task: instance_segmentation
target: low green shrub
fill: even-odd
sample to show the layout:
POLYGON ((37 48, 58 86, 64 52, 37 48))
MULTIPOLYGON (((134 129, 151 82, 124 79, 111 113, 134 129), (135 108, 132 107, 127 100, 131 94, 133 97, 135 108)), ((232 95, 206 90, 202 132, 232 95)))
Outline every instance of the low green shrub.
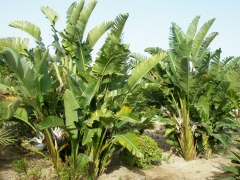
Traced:
POLYGON ((143 154, 144 156, 144 158, 139 158, 133 155, 125 148, 120 152, 119 157, 120 161, 128 164, 132 166, 136 165, 137 166, 143 169, 149 169, 151 168, 153 163, 160 163, 162 156, 162 149, 159 148, 157 143, 150 137, 146 136, 139 136, 139 138, 141 141, 139 147, 138 147, 143 154))

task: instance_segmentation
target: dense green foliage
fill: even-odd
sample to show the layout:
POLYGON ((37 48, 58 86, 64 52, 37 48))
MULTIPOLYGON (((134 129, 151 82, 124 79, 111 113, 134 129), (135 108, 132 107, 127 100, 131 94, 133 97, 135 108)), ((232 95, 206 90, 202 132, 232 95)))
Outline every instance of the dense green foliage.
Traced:
POLYGON ((199 16, 194 18, 185 34, 177 24, 172 23, 171 32, 169 39, 169 50, 165 51, 159 48, 147 48, 146 51, 152 55, 148 58, 130 52, 129 46, 122 41, 122 34, 129 15, 125 14, 118 15, 114 21, 104 22, 89 31, 85 40, 84 36, 87 23, 94 8, 97 4, 97 0, 91 0, 86 6, 84 0, 80 0, 79 3, 74 3, 68 8, 66 28, 62 31, 55 29, 55 25, 59 17, 55 11, 48 7, 41 7, 41 10, 49 21, 53 35, 53 46, 55 50, 55 55, 50 55, 47 47, 42 43, 41 32, 40 28, 29 22, 23 21, 10 22, 10 26, 24 31, 32 36, 36 42, 36 48, 28 49, 28 39, 14 38, 0 38, 0 120, 23 122, 29 126, 37 136, 28 141, 24 141, 22 145, 45 156, 49 156, 36 147, 40 144, 45 144, 52 162, 59 176, 75 179, 88 178, 95 179, 105 171, 111 160, 112 154, 121 148, 125 148, 120 154, 120 159, 143 168, 149 168, 153 161, 161 159, 162 151, 151 138, 138 135, 143 133, 145 129, 153 127, 153 119, 162 121, 166 123, 165 135, 168 139, 168 143, 176 147, 180 155, 187 161, 194 159, 198 155, 202 155, 207 159, 231 142, 233 131, 238 132, 240 74, 239 71, 240 57, 227 57, 221 61, 221 49, 211 52, 209 48, 211 43, 218 34, 217 32, 207 34, 215 19, 208 20, 197 32, 199 16), (91 52, 95 44, 107 31, 108 33, 104 43, 100 49, 96 59, 92 59, 91 52))
POLYGON ((140 136, 139 140, 140 140, 139 150, 143 153, 144 157, 142 158, 137 157, 135 156, 126 149, 126 148, 120 151, 119 158, 121 162, 127 163, 132 166, 136 166, 135 165, 143 169, 147 169, 151 168, 153 164, 160 163, 162 159, 162 149, 159 148, 157 143, 150 137, 146 136, 140 136))

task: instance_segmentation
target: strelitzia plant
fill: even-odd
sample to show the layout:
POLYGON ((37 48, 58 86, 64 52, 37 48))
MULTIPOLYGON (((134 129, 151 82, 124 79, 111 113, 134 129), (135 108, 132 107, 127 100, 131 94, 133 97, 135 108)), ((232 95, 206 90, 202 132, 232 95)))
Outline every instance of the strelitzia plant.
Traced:
MULTIPOLYGON (((229 57, 220 62, 220 56, 221 50, 219 49, 213 52, 210 51, 209 46, 210 44, 218 34, 217 32, 207 34, 215 19, 209 19, 197 32, 197 28, 200 16, 196 16, 193 20, 185 34, 177 24, 172 23, 169 46, 168 57, 152 70, 145 77, 147 83, 145 88, 149 91, 144 94, 149 98, 149 103, 155 104, 159 109, 163 109, 161 121, 167 123, 167 128, 164 135, 169 138, 168 142, 176 147, 181 156, 187 161, 193 160, 199 153, 204 153, 208 159, 215 149, 217 144, 221 144, 226 145, 228 135, 227 130, 231 127, 236 129, 236 124, 228 114, 233 109, 238 108, 238 104, 239 98, 237 97, 239 84, 238 80, 239 76, 237 63, 239 62, 238 58, 229 57)), ((157 48, 147 48, 146 51, 153 55, 164 52, 164 50, 157 48)))
POLYGON ((70 154, 70 162, 75 171, 85 166, 89 166, 89 176, 96 177, 102 174, 109 163, 111 159, 112 154, 120 145, 126 148, 139 158, 143 156, 136 146, 140 143, 136 134, 132 133, 122 133, 117 129, 126 123, 139 123, 141 119, 132 112, 132 108, 128 106, 130 99, 143 76, 153 67, 166 57, 165 53, 157 55, 140 64, 132 70, 131 76, 129 76, 129 70, 127 62, 130 52, 127 45, 121 43, 121 38, 123 30, 128 14, 119 15, 114 22, 103 23, 98 26, 89 32, 86 41, 82 41, 87 22, 97 2, 98 1, 92 0, 85 8, 83 0, 78 3, 73 3, 68 10, 67 26, 64 31, 59 33, 55 28, 55 24, 58 18, 58 14, 49 7, 42 7, 41 9, 46 16, 50 23, 54 34, 54 41, 52 45, 56 48, 56 57, 52 58, 42 43, 40 36, 40 29, 32 23, 21 21, 16 21, 9 24, 16 28, 18 28, 30 34, 38 42, 38 48, 26 53, 28 40, 20 41, 21 39, 1 40, 0 53, 20 82, 21 88, 15 87, 15 89, 3 84, 1 91, 5 96, 5 104, 0 105, 4 111, 4 119, 16 118, 20 119, 31 126, 34 131, 43 130, 45 137, 45 142, 51 156, 54 167, 58 170, 62 167, 62 161, 58 150, 63 149, 54 144, 54 137, 58 136, 59 129, 53 129, 54 132, 52 137, 51 128, 59 127, 67 133, 71 149, 70 154), (99 52, 99 56, 92 67, 92 61, 90 53, 96 42, 110 27, 112 32, 109 33, 105 43, 99 52), (30 121, 28 117, 29 112, 35 115, 35 121, 30 121), (58 34, 62 37, 62 41, 59 42, 58 34), (52 62, 53 58, 57 62, 52 62), (10 96, 6 96, 7 92, 10 96))
MULTIPOLYGON (((49 116, 61 116, 62 107, 58 106, 59 100, 59 93, 63 93, 64 85, 65 81, 59 75, 59 70, 57 66, 57 62, 52 62, 53 59, 49 54, 48 50, 41 41, 41 29, 32 23, 25 21, 15 21, 10 23, 10 26, 17 28, 26 32, 33 37, 37 44, 37 48, 29 50, 28 45, 29 39, 13 38, 6 38, 0 39, 0 55, 4 63, 8 65, 14 74, 14 78, 1 74, 0 94, 4 99, 1 103, 1 119, 6 120, 20 120, 32 127, 34 131, 38 132, 38 123, 49 116), (57 78, 59 81, 59 85, 56 80, 57 78)), ((100 37, 111 27, 112 22, 103 23, 93 29, 88 35, 87 40, 89 47, 86 53, 84 47, 83 36, 88 20, 97 2, 96 0, 92 0, 88 5, 84 7, 84 0, 82 0, 78 3, 73 3, 67 11, 67 19, 68 21, 66 29, 59 34, 63 37, 62 43, 62 47, 59 42, 58 32, 55 28, 55 24, 59 18, 59 16, 55 11, 48 7, 41 7, 42 12, 45 14, 51 25, 54 35, 54 41, 52 45, 56 48, 56 55, 62 58, 60 62, 68 59, 73 52, 81 53, 76 56, 77 58, 82 57, 84 53, 89 57, 91 50, 100 37), (82 37, 79 39, 79 33, 82 37), (80 49, 75 49, 77 47, 80 49)), ((45 141, 52 160, 53 164, 56 169, 61 168, 62 163, 59 157, 59 152, 56 150, 50 129, 44 129, 45 141)), ((75 61, 79 68, 83 68, 80 61, 75 61)), ((83 63, 87 59, 81 59, 83 63)))
POLYGON ((68 83, 65 86, 66 89, 63 96, 65 115, 65 121, 57 117, 49 117, 39 124, 39 128, 43 129, 56 126, 64 129, 68 133, 71 146, 70 162, 74 165, 74 169, 78 170, 87 165, 90 177, 95 178, 101 175, 106 169, 111 160, 112 154, 121 147, 125 147, 133 154, 138 157, 143 156, 137 147, 141 143, 136 134, 118 130, 127 123, 137 124, 141 122, 140 117, 136 115, 129 106, 131 104, 130 99, 133 99, 133 95, 141 79, 149 70, 166 57, 164 53, 153 57, 140 64, 133 69, 131 75, 127 73, 129 69, 127 62, 130 52, 127 45, 121 43, 122 32, 129 14, 124 14, 118 16, 104 44, 100 50, 99 55, 92 67, 86 65, 88 74, 82 74, 78 67, 74 70, 72 65, 74 61, 70 61, 64 64, 67 74, 66 78, 68 83))

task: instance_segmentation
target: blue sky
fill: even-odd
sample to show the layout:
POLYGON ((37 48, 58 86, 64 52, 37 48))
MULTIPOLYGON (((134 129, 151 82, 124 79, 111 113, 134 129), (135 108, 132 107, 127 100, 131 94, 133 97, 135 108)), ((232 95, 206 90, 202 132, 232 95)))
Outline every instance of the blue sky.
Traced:
MULTIPOLYGON (((129 13, 129 17, 124 30, 124 42, 130 45, 130 50, 137 53, 144 54, 144 49, 148 47, 160 47, 163 49, 168 49, 168 40, 171 23, 174 22, 178 24, 185 32, 194 17, 200 14, 199 28, 207 21, 212 18, 216 18, 214 23, 209 32, 219 32, 219 35, 215 39, 210 46, 211 50, 214 51, 215 49, 222 48, 222 58, 229 56, 240 56, 240 38, 239 34, 240 30, 240 1, 238 0, 225 1, 215 0, 202 0, 200 1, 186 0, 104 0, 99 0, 91 16, 86 32, 88 32, 94 27, 104 21, 114 20, 117 15, 121 13, 129 13)), ((22 37, 30 38, 30 45, 34 46, 34 40, 25 33, 17 29, 8 26, 9 23, 16 20, 25 20, 33 23, 41 28, 41 35, 45 44, 46 45, 50 45, 53 39, 51 35, 52 34, 49 23, 40 9, 41 6, 49 6, 61 16, 56 25, 56 30, 63 31, 65 27, 66 17, 66 12, 68 8, 74 1, 64 0, 42 0, 38 1, 28 0, 9 0, 1 2, 0 21, 1 25, 0 32, 0 38, 9 37, 22 37)), ((93 57, 103 43, 105 38, 104 38, 96 44, 93 57)), ((86 4, 90 1, 86 0, 86 4)))

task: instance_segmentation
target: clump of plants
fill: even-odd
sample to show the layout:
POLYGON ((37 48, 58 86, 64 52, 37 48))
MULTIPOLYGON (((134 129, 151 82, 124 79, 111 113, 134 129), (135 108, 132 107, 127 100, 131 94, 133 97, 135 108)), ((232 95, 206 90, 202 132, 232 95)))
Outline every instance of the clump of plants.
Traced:
POLYGON ((18 179, 25 180, 23 179, 30 180, 36 180, 41 178, 42 176, 42 172, 40 167, 36 167, 36 168, 30 170, 29 167, 28 161, 27 161, 26 157, 18 160, 14 160, 12 164, 13 165, 13 169, 17 174, 18 179))
POLYGON ((140 158, 133 155, 125 148, 120 152, 119 157, 120 161, 123 162, 124 162, 132 166, 136 165, 137 166, 143 169, 150 169, 154 163, 160 163, 162 158, 162 149, 159 148, 157 144, 151 137, 145 136, 140 136, 139 139, 141 141, 139 146, 138 147, 141 152, 144 156, 143 158, 140 158))
MULTIPOLYGON (((211 19, 198 29, 200 16, 195 16, 186 33, 175 23, 172 23, 169 39, 169 50, 165 52, 169 55, 150 71, 144 79, 148 79, 145 86, 146 90, 145 94, 148 99, 150 104, 162 109, 162 114, 159 118, 160 121, 167 124, 165 134, 168 139, 168 143, 176 148, 179 154, 187 161, 195 160, 196 156, 200 155, 206 158, 210 158, 214 153, 218 153, 230 143, 232 139, 231 131, 237 131, 240 123, 235 120, 237 116, 235 117, 229 114, 235 109, 239 109, 239 66, 240 58, 231 56, 221 60, 221 48, 211 52, 209 46, 218 34, 217 32, 213 32, 207 35, 215 19, 211 19)), ((144 50, 154 56, 165 51, 157 47, 151 47, 144 50)), ((142 59, 136 56, 137 61, 142 61, 142 59)))

